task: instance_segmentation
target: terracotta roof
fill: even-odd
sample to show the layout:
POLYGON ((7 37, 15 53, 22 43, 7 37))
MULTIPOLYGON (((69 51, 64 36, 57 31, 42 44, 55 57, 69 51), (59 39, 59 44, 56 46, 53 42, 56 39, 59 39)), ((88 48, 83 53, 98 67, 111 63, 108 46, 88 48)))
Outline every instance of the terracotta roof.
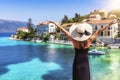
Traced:
POLYGON ((73 25, 75 23, 66 23, 61 25, 63 27, 68 27, 73 25))
POLYGON ((108 24, 112 22, 114 20, 91 20, 93 21, 89 21, 86 23, 93 24, 108 24))
POLYGON ((40 22, 37 24, 37 26, 48 25, 48 23, 40 22))
MULTIPOLYGON (((50 24, 47 22, 39 22, 37 25, 37 26, 48 25, 50 24)), ((60 25, 62 23, 55 22, 60 25)))
POLYGON ((65 27, 70 27, 74 24, 80 24, 84 22, 81 22, 77 23, 66 23, 60 26, 65 27))
POLYGON ((43 23, 40 22, 36 25, 39 26, 43 24, 43 23))
POLYGON ((20 29, 29 29, 26 27, 19 27, 21 28, 17 28, 20 29))
POLYGON ((21 27, 16 30, 25 30, 29 28, 26 27, 21 27))
MULTIPOLYGON (((114 20, 92 20, 87 22, 89 24, 108 24, 112 22, 114 20)), ((65 23, 60 26, 64 27, 69 27, 73 25, 75 23, 65 23)), ((37 24, 37 26, 48 25, 48 24, 40 22, 37 24)), ((77 23, 75 24, 79 24, 81 23, 77 23)))

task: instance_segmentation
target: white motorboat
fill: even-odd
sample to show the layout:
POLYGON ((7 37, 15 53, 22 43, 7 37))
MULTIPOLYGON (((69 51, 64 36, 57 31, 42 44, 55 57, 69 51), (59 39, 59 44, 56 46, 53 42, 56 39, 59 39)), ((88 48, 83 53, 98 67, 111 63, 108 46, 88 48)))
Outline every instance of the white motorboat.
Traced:
POLYGON ((93 49, 93 50, 88 51, 88 54, 93 55, 102 55, 106 53, 103 51, 98 51, 97 49, 93 49))

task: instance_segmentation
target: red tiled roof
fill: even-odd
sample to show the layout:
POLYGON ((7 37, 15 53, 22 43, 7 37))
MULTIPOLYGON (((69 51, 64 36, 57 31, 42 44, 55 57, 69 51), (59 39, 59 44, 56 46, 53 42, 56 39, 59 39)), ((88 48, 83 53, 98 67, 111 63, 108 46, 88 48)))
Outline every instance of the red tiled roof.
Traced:
POLYGON ((37 26, 46 25, 48 24, 42 23, 41 22, 37 24, 37 26))
POLYGON ((62 25, 63 27, 72 26, 73 23, 66 23, 62 25))
POLYGON ((36 25, 39 26, 43 24, 43 23, 40 22, 36 25))
MULTIPOLYGON (((114 20, 92 20, 87 22, 89 24, 108 24, 112 22, 114 20)), ((69 27, 73 25, 75 23, 66 23, 61 25, 63 27, 69 27)), ((37 24, 37 26, 45 25, 49 25, 48 24, 40 22, 40 23, 37 24)), ((75 24, 79 24, 81 23, 77 23, 75 24)))
POLYGON ((16 30, 24 30, 29 28, 26 27, 21 27, 16 30))

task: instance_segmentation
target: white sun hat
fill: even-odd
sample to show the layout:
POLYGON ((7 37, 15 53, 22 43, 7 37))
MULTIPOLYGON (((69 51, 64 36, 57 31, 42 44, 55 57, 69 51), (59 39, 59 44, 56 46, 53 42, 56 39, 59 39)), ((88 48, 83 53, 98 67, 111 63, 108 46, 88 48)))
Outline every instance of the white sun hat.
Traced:
POLYGON ((71 36, 72 36, 72 38, 78 41, 84 41, 88 39, 89 39, 92 34, 93 30, 91 25, 86 23, 82 23, 80 24, 74 24, 71 26, 69 31, 71 36))

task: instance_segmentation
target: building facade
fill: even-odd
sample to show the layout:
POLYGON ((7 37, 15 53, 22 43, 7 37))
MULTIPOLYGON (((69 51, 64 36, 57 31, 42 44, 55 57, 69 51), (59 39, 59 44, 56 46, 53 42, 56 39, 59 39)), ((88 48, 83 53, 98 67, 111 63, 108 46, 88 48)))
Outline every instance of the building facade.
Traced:
MULTIPOLYGON (((96 40, 98 40, 106 44, 114 43, 115 41, 116 35, 118 35, 118 30, 119 32, 118 27, 118 23, 114 23, 116 24, 113 24, 108 28, 102 32, 100 34, 97 38, 96 40)), ((87 22, 85 22, 91 25, 93 29, 93 33, 102 28, 105 26, 109 25, 113 20, 91 20, 87 22)), ((64 28, 67 29, 69 32, 68 28, 69 30, 69 27, 73 26, 71 25, 75 23, 73 23, 69 23, 67 24, 62 25, 67 27, 64 28)), ((82 24, 80 23, 76 23, 77 24, 82 24)), ((64 37, 64 36, 63 35, 63 37, 64 37)))
POLYGON ((44 24, 38 24, 36 30, 36 35, 39 36, 46 36, 48 33, 48 25, 44 24))
MULTIPOLYGON (((112 43, 114 43, 116 37, 118 33, 118 23, 114 23, 116 24, 113 24, 108 28, 102 32, 100 34, 98 37, 99 39, 103 41, 103 42, 107 44, 112 43)), ((103 27, 108 25, 114 20, 93 20, 88 22, 91 26, 92 24, 93 29, 93 33, 100 29, 100 28, 104 28, 103 27)))
POLYGON ((50 23, 39 23, 37 26, 36 31, 36 35, 39 36, 45 37, 46 36, 49 34, 52 34, 50 36, 50 40, 52 40, 53 40, 54 36, 53 34, 57 33, 56 32, 56 28, 57 28, 54 24, 50 23), (52 38, 53 39, 51 39, 51 38, 52 38))
POLYGON ((29 32, 29 31, 27 27, 21 27, 16 30, 18 31, 29 32))
POLYGON ((101 16, 98 14, 92 14, 89 16, 89 20, 101 20, 101 16))

